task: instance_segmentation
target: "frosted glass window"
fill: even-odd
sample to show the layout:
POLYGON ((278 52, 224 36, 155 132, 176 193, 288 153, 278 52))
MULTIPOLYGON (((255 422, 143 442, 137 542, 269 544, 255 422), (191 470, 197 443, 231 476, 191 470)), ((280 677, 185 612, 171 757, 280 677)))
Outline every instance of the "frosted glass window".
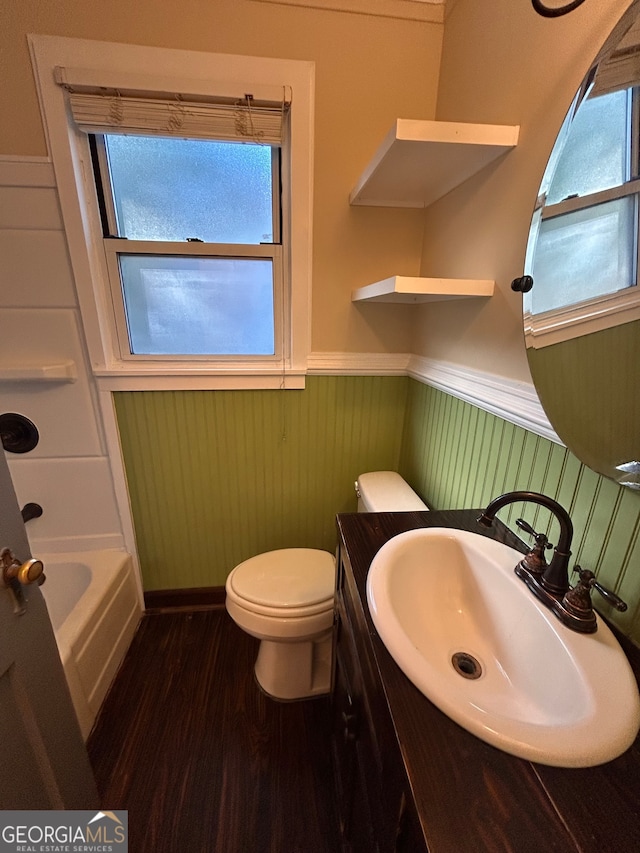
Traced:
POLYGON ((274 242, 272 148, 265 145, 190 139, 104 135, 118 231, 117 236, 138 240, 184 241, 191 238, 213 243, 254 244, 274 242))
POLYGON ((222 258, 155 255, 120 255, 119 260, 127 323, 132 355, 274 355, 274 328, 273 263, 271 259, 222 258))
POLYGON ((629 178, 629 131, 631 90, 622 90, 583 101, 568 132, 548 191, 547 204, 555 204, 571 196, 583 196, 622 185, 629 178))
POLYGON ((542 221, 536 247, 533 269, 534 286, 531 292, 531 312, 535 314, 563 307, 624 289, 634 284, 633 236, 635 203, 633 196, 620 199, 542 221))

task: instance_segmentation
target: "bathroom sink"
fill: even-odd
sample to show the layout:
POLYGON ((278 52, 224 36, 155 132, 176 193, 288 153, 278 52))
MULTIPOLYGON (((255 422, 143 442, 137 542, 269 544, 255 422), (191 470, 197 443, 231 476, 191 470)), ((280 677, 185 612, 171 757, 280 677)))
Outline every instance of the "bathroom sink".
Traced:
POLYGON ((378 551, 368 574, 367 597, 374 625, 392 657, 415 686, 451 719, 481 739, 509 753, 543 764, 565 767, 593 766, 617 757, 632 744, 640 726, 640 700, 635 678, 623 651, 609 629, 599 618, 596 634, 580 634, 566 627, 536 599, 513 571, 523 554, 487 537, 446 527, 412 530, 392 538, 378 551))

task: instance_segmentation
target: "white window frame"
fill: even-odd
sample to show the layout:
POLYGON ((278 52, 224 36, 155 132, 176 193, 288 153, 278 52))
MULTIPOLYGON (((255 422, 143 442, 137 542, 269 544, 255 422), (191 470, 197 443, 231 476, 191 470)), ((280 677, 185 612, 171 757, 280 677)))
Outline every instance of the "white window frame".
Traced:
MULTIPOLYGON (((193 361, 202 362, 214 360, 223 367, 227 363, 233 365, 238 363, 238 357, 215 353, 211 355, 186 355, 178 353, 155 355, 133 354, 128 320, 127 319, 120 267, 120 257, 130 255, 151 255, 238 259, 264 259, 272 261, 274 355, 247 355, 240 360, 249 364, 274 362, 278 368, 290 354, 290 319, 287 315, 287 303, 284 298, 285 278, 282 260, 283 252, 281 226, 288 216, 288 209, 282 210, 280 170, 281 155, 288 157, 287 142, 271 149, 273 242, 257 244, 231 244, 200 242, 121 239, 102 235, 113 310, 119 357, 125 362, 173 361, 178 363, 193 361)), ((104 210, 109 234, 115 235, 119 232, 115 206, 115 190, 112 183, 104 139, 96 133, 95 146, 99 166, 94 180, 102 187, 104 210)))
POLYGON ((288 341, 289 323, 285 322, 286 307, 284 302, 281 246, 272 243, 256 245, 233 244, 183 243, 173 242, 104 238, 104 247, 119 357, 125 363, 146 364, 150 362, 188 364, 192 362, 204 363, 214 361, 223 368, 227 364, 233 367, 240 362, 244 364, 266 364, 271 362, 280 373, 282 363, 289 355, 288 341), (119 256, 157 255, 163 257, 177 256, 232 259, 239 258, 272 260, 274 338, 275 354, 246 356, 240 359, 236 356, 218 354, 212 355, 185 355, 181 354, 143 355, 132 353, 121 280, 119 256))
POLYGON ((48 144, 56 176, 57 187, 92 370, 101 388, 110 390, 252 388, 303 388, 310 346, 312 240, 314 68, 314 62, 206 53, 45 36, 29 35, 28 39, 48 144), (282 358, 232 357, 123 358, 118 331, 118 320, 109 282, 109 274, 96 195, 88 138, 74 126, 67 108, 65 90, 54 80, 58 68, 63 68, 66 79, 83 85, 144 92, 175 92, 203 97, 244 98, 249 91, 256 100, 277 101, 286 92, 290 101, 288 163, 283 163, 281 178, 283 201, 283 244, 289 248, 282 258, 285 285, 283 298, 278 306, 277 331, 283 344, 282 358))

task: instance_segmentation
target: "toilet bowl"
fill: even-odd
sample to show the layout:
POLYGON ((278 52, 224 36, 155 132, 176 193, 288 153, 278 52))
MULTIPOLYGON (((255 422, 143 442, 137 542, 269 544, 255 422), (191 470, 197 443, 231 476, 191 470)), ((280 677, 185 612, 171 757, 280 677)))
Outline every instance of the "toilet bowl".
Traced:
MULTIPOLYGON (((303 699, 328 693, 331 687, 331 665, 335 579, 335 560, 332 554, 323 550, 300 548, 289 548, 262 553, 239 564, 230 573, 226 582, 226 610, 238 626, 261 641, 254 670, 257 683, 265 693, 274 699, 291 700, 303 699)), ((380 471, 361 474, 356 482, 359 512, 377 512, 423 510, 429 509, 396 472, 380 471)))
POLYGON ((256 679, 263 691, 273 698, 287 700, 307 698, 329 692, 330 687, 334 589, 335 585, 335 559, 331 553, 315 549, 293 548, 267 552, 248 559, 234 568, 226 580, 226 609, 238 626, 261 641, 255 668, 256 679))

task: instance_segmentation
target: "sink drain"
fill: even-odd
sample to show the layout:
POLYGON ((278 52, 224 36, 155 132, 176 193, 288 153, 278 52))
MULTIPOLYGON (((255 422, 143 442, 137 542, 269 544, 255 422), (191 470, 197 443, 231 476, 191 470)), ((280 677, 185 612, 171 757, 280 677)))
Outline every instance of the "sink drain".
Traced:
POLYGON ((473 680, 479 678, 482 674, 482 666, 476 658, 467 653, 461 652, 454 654, 451 659, 453 667, 462 677, 473 680))

